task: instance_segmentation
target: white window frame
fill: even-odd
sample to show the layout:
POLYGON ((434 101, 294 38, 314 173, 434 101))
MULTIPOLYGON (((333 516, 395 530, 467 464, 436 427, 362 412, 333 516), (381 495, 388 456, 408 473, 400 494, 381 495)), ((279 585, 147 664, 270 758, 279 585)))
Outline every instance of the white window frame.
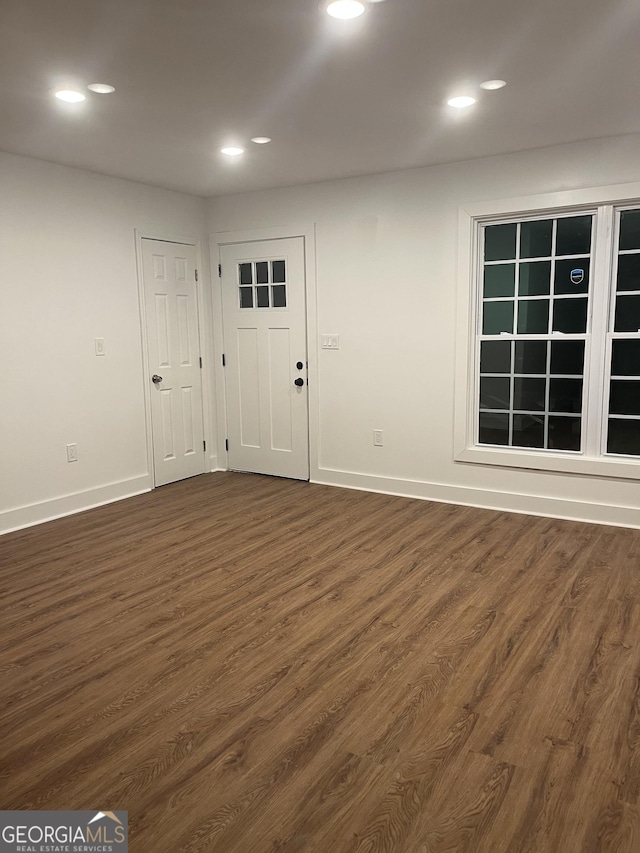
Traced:
POLYGON ((612 305, 613 287, 596 287, 593 283, 609 279, 617 243, 613 240, 616 223, 614 207, 640 208, 640 183, 626 184, 467 204, 458 210, 458 277, 456 297, 456 334, 454 459, 459 462, 640 480, 640 457, 604 456, 603 406, 608 407, 611 338, 617 335, 606 332, 612 305), (476 336, 479 299, 480 266, 478 233, 481 224, 496 220, 504 221, 585 213, 596 211, 589 314, 590 344, 586 348, 583 428, 586 437, 581 453, 479 445, 475 443, 476 411, 476 336))

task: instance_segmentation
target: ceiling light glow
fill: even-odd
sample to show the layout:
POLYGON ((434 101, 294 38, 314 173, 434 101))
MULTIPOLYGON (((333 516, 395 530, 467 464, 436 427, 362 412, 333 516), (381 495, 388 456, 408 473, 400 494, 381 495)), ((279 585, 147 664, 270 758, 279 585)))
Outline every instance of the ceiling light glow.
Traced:
POLYGON ((476 103, 476 99, 470 96, 459 96, 451 98, 447 101, 449 106, 459 109, 461 109, 469 107, 476 103))
POLYGON ((480 87, 485 90, 497 90, 502 88, 506 86, 506 81, 497 79, 486 81, 480 84, 480 87))
POLYGON ((365 10, 364 4, 358 0, 335 0, 327 6, 327 11, 330 16, 340 19, 350 19, 355 18, 363 14, 365 10))
POLYGON ((86 96, 81 92, 73 90, 59 90, 54 93, 56 98, 67 103, 79 103, 86 100, 86 96))
POLYGON ((251 139, 251 141, 257 144, 266 144, 270 142, 271 142, 271 138, 264 136, 256 136, 251 139))
POLYGON ((115 91, 115 87, 111 85, 102 83, 93 83, 86 86, 89 90, 95 93, 102 94, 110 94, 115 91))
POLYGON ((227 146, 220 149, 222 153, 228 156, 238 156, 244 153, 244 149, 240 147, 232 146, 227 146))

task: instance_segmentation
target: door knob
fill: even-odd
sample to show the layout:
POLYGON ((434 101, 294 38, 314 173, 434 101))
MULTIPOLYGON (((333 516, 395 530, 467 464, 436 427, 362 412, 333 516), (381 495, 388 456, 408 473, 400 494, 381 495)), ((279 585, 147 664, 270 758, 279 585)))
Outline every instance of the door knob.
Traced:
POLYGON ((162 382, 164 378, 156 374, 152 375, 152 380, 154 384, 158 384, 162 382))
POLYGON ((304 384, 304 378, 303 380, 300 376, 299 378, 295 379, 294 384, 298 387, 302 387, 304 384))

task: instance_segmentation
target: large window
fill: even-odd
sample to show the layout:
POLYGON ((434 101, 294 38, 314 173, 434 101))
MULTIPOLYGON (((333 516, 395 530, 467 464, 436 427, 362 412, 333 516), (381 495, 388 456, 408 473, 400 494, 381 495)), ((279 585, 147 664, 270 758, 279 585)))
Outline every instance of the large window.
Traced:
POLYGON ((524 213, 471 217, 473 249, 468 266, 472 287, 467 305, 472 314, 465 424, 465 446, 456 458, 530 467, 574 470, 571 460, 616 461, 633 465, 622 476, 640 476, 640 201, 604 204, 596 198, 592 205, 569 205, 524 213))

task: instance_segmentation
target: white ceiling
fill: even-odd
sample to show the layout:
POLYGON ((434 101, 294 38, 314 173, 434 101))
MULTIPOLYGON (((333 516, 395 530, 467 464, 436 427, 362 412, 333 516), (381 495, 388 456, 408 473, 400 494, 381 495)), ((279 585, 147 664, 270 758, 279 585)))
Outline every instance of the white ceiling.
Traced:
POLYGON ((317 181, 486 156, 571 141, 640 132, 638 101, 640 5, 637 0, 394 0, 369 4, 365 15, 353 21, 335 21, 314 0, 0 0, 0 149, 204 196, 317 181), (118 90, 110 96, 92 95, 80 108, 61 104, 50 95, 53 86, 109 82, 118 90), (478 104, 462 113, 444 105, 448 95, 496 76, 508 81, 507 89, 481 93, 478 104), (220 145, 234 141, 248 143, 243 159, 231 162, 217 152, 220 145), (272 144, 259 146, 247 141, 254 135, 272 136, 272 144))

